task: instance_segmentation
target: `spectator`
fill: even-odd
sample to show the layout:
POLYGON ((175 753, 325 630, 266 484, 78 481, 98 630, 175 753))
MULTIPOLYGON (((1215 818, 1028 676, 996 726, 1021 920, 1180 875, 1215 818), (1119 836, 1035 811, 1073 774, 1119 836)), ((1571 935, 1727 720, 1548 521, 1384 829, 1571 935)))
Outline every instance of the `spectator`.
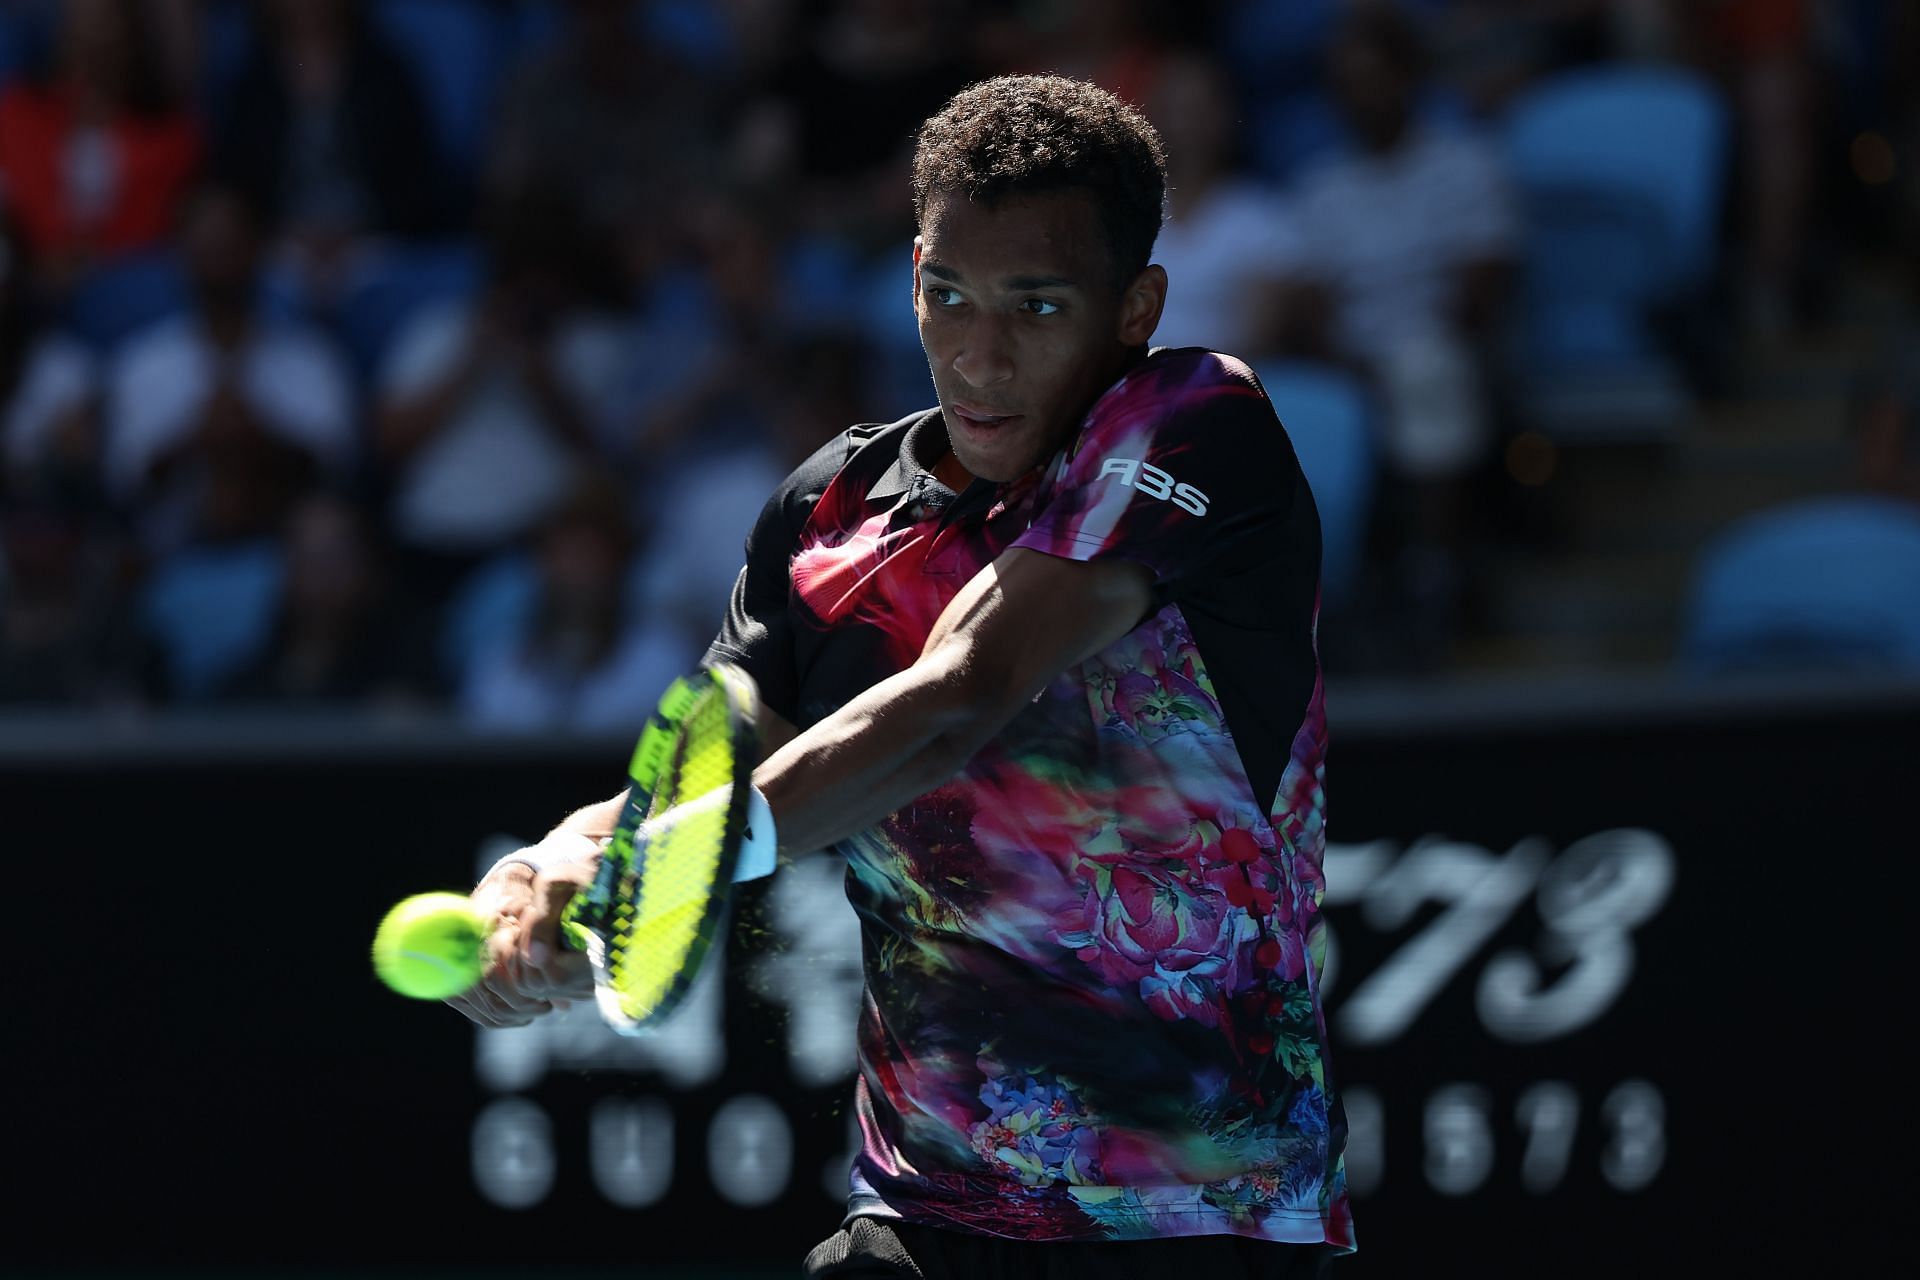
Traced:
POLYGON ((49 298, 63 299, 80 275, 104 259, 161 245, 174 228, 178 207, 201 161, 202 131, 186 106, 193 75, 177 42, 160 38, 172 28, 161 17, 178 6, 155 7, 137 0, 69 0, 60 6, 51 60, 44 69, 0 89, 0 182, 49 298))
POLYGON ((1803 326, 1816 282, 1812 250, 1816 208, 1816 154, 1821 110, 1817 43, 1813 38, 1814 13, 1810 0, 1715 0, 1682 8, 1692 22, 1697 59, 1726 85, 1734 107, 1738 139, 1736 228, 1740 252, 1735 283, 1739 320, 1747 334, 1767 342, 1793 335, 1803 326))
POLYGON ((111 494, 131 513, 145 550, 156 558, 187 544, 274 536, 301 493, 324 475, 345 475, 357 460, 352 387, 343 362, 322 336, 296 323, 271 318, 260 304, 261 227, 256 210, 233 188, 210 183, 189 199, 179 237, 194 300, 190 310, 133 336, 114 356, 108 369, 106 475, 111 494))
POLYGON ((356 502, 338 490, 316 490, 290 511, 285 536, 285 585, 267 647, 256 660, 233 675, 217 695, 228 701, 308 707, 341 706, 425 706, 437 697, 428 631, 396 589, 385 567, 369 514, 356 502))
POLYGON ((861 420, 871 351, 865 343, 841 336, 825 335, 788 342, 771 354, 767 374, 752 384, 763 389, 755 402, 740 407, 752 411, 752 429, 739 431, 715 445, 679 451, 670 462, 647 471, 640 500, 656 528, 673 530, 672 538, 654 538, 641 555, 641 575, 649 616, 678 628, 695 649, 704 648, 720 624, 739 569, 745 540, 767 499, 783 478, 849 422, 861 420))
POLYGON ((0 463, 0 490, 47 489, 100 506, 99 375, 97 359, 84 343, 41 326, 21 238, 10 219, 0 218, 0 463))
POLYGON ((438 143, 412 67, 380 37, 360 0, 268 0, 255 8, 250 51, 225 99, 213 160, 219 173, 248 193, 274 230, 301 295, 326 310, 333 288, 346 281, 354 250, 386 238, 429 235, 450 230, 458 223, 446 200, 446 166, 437 159, 438 143))
POLYGON ((547 202, 530 200, 494 207, 486 230, 487 282, 480 296, 422 308, 401 328, 379 379, 376 436, 391 531, 407 566, 408 589, 441 603, 469 570, 532 532, 571 489, 577 471, 597 465, 608 452, 630 339, 628 326, 586 303, 578 244, 570 237, 566 219, 547 202))
POLYGON ((1493 354, 1517 258, 1517 216, 1499 152, 1467 129, 1424 126, 1414 112, 1426 66, 1421 32, 1406 15, 1389 5, 1354 9, 1343 19, 1328 53, 1331 84, 1357 148, 1306 173, 1296 192, 1301 256, 1282 292, 1280 345, 1287 353, 1347 363, 1373 382, 1382 403, 1383 473, 1379 510, 1390 522, 1383 535, 1394 588, 1418 619, 1401 630, 1435 646, 1410 658, 1422 666, 1444 662, 1465 599, 1464 558, 1472 486, 1493 450, 1498 379, 1493 354))
POLYGON ((160 658, 135 621, 127 585, 129 565, 122 539, 98 511, 50 489, 14 488, 0 504, 0 706, 107 706, 145 704, 160 693, 160 658))
POLYGON ((1614 0, 1453 0, 1436 12, 1433 36, 1434 79, 1449 90, 1472 116, 1484 120, 1497 120, 1517 94, 1562 68, 1591 63, 1606 55, 1609 19, 1616 6, 1614 0))
POLYGON ((973 22, 975 58, 985 73, 1055 73, 1091 80, 1132 103, 1149 101, 1173 36, 1200 42, 1209 34, 1209 5, 1153 5, 1144 0, 1058 0, 1042 5, 1005 1, 988 5, 986 18, 973 22))
POLYGON ((655 204, 682 190, 711 184, 718 96, 714 85, 643 38, 634 23, 634 6, 621 0, 567 0, 559 6, 563 26, 553 46, 533 56, 515 71, 503 92, 485 178, 491 199, 512 203, 536 196, 553 202, 589 242, 594 259, 611 271, 620 230, 655 204))
POLYGON ((0 219, 0 584, 0 705, 100 705, 120 701, 145 701, 156 692, 157 666, 132 619, 125 587, 131 566, 122 532, 110 517, 99 484, 98 414, 99 394, 97 362, 84 344, 40 328, 20 236, 10 219, 0 219))
POLYGON ((1261 282, 1278 279, 1300 256, 1290 211, 1277 189, 1243 175, 1238 150, 1240 127, 1233 85, 1224 67, 1198 52, 1172 55, 1162 69, 1147 108, 1167 147, 1169 158, 1169 215, 1154 249, 1154 260, 1167 268, 1170 288, 1153 343, 1168 346, 1207 346, 1251 360, 1266 343, 1273 319, 1261 310, 1274 293, 1261 282))
POLYGON ((522 626, 505 629, 469 664, 458 698, 461 715, 476 727, 520 732, 563 729, 631 732, 652 710, 662 690, 698 656, 701 647, 670 624, 627 609, 636 538, 625 495, 618 485, 601 476, 583 480, 543 522, 535 540, 538 581, 531 613, 522 626))
POLYGON ((829 0, 818 19, 800 25, 785 61, 775 67, 741 120, 742 134, 779 139, 768 186, 784 193, 785 209, 797 228, 844 237, 863 253, 893 250, 913 224, 905 173, 915 130, 925 117, 968 81, 972 69, 963 54, 958 9, 939 0, 829 0))

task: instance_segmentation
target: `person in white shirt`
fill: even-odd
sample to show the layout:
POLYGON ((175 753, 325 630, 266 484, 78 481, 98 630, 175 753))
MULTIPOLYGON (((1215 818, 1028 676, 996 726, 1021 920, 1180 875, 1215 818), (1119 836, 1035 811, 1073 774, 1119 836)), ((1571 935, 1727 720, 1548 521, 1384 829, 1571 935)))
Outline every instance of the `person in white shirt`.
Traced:
POLYGON ((630 585, 637 532, 623 488, 607 474, 585 476, 543 522, 533 541, 537 582, 528 611, 488 636, 461 678, 456 700, 462 721, 475 728, 501 732, 578 731, 628 732, 651 713, 662 690, 697 659, 700 648, 670 618, 632 607, 630 585))
POLYGON ((1386 536, 1393 573, 1417 606, 1431 606, 1428 627, 1413 629, 1433 639, 1437 649, 1415 659, 1425 665, 1444 659, 1461 600, 1472 489, 1497 440, 1497 335, 1519 257, 1519 215, 1498 150, 1467 127, 1429 125, 1416 109, 1426 66, 1421 34, 1410 18, 1389 6, 1355 9, 1343 22, 1328 52, 1331 83, 1354 145, 1303 175, 1294 194, 1299 256, 1282 289, 1282 349, 1345 364, 1369 379, 1381 405, 1383 514, 1391 523, 1386 536))
POLYGON ((624 324, 581 305, 565 251, 548 240, 537 213, 507 211, 489 239, 489 284, 479 297, 425 308, 403 324, 379 377, 375 432, 392 536, 409 561, 407 575, 418 589, 440 597, 481 561, 529 535, 569 491, 579 470, 606 455, 619 424, 624 362, 632 341, 624 324))
POLYGON ((110 358, 107 374, 104 468, 108 491, 128 512, 146 551, 157 558, 186 545, 274 535, 294 503, 318 478, 348 475, 358 459, 353 386, 345 363, 323 334, 298 323, 271 318, 258 303, 262 227, 248 200, 233 188, 211 184, 194 194, 184 213, 180 245, 194 293, 190 309, 130 337, 110 358))
POLYGON ((1234 151, 1240 136, 1233 87, 1224 66, 1200 54, 1185 53, 1170 57, 1159 73, 1147 110, 1169 147, 1168 216, 1155 245, 1154 258, 1167 269, 1171 285, 1153 341, 1158 346, 1201 346, 1229 352, 1259 352, 1271 342, 1273 284, 1302 258, 1298 229, 1281 190, 1242 171, 1234 151))
POLYGON ((13 218, 0 208, 0 492, 51 484, 97 497, 99 486, 99 401, 101 370, 97 354, 76 336, 43 322, 24 240, 13 218))

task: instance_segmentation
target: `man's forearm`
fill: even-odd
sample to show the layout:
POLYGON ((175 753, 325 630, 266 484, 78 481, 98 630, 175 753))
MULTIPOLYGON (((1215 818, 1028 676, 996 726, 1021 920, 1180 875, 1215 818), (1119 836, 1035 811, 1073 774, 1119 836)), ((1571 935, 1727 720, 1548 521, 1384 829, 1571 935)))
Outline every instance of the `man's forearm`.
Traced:
POLYGON ((773 810, 780 847, 790 853, 825 847, 869 826, 955 775, 1011 712, 1003 698, 983 702, 962 663, 936 653, 871 688, 770 755, 755 772, 754 779, 773 810))

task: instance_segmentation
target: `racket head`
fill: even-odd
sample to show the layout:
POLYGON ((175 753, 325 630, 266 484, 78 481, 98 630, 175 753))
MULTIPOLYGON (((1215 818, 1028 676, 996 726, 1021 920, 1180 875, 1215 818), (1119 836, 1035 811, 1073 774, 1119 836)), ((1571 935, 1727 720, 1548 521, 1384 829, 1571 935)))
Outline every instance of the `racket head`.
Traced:
POLYGON ((744 669, 716 662, 680 678, 665 692, 638 741, 630 763, 628 801, 603 856, 602 874, 584 904, 585 940, 601 1016, 614 1029, 630 1035, 651 1028, 679 1008, 724 929, 736 867, 745 836, 752 770, 757 754, 757 689, 744 669), (643 824, 673 808, 681 810, 671 827, 634 840, 643 824))

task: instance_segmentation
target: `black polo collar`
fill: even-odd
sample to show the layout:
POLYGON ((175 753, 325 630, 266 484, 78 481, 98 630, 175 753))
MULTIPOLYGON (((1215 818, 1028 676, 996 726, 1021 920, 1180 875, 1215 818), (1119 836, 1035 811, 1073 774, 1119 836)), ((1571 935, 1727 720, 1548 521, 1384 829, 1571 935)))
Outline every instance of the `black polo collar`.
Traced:
POLYGON ((936 407, 917 416, 908 427, 895 456, 870 487, 867 496, 870 501, 889 502, 913 489, 921 476, 931 477, 932 469, 947 448, 945 428, 940 409, 936 407))

